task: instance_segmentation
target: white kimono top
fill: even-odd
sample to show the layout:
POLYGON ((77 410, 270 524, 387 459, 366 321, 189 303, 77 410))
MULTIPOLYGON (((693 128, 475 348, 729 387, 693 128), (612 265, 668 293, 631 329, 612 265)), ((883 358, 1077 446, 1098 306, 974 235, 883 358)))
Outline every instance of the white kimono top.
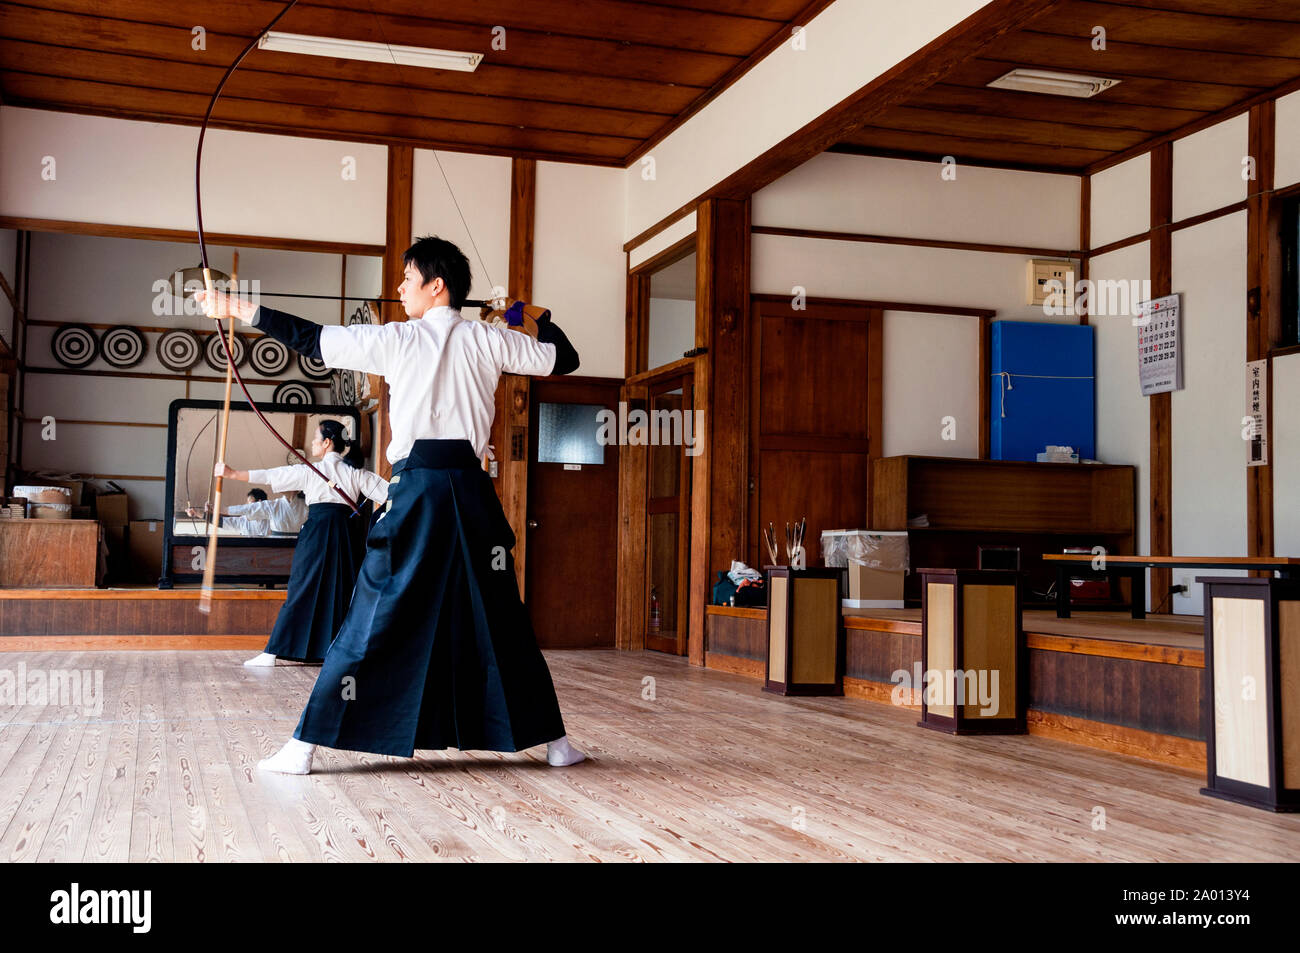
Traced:
POLYGON ((273 532, 294 534, 298 532, 308 515, 307 504, 295 497, 271 499, 229 506, 227 510, 232 519, 245 520, 244 524, 231 521, 227 524, 239 528, 244 535, 268 535, 273 532))
POLYGON ((391 439, 386 454, 391 464, 408 456, 416 439, 466 439, 481 459, 489 442, 498 379, 503 372, 537 376, 550 375, 556 363, 557 346, 539 341, 525 334, 462 317, 457 309, 441 306, 429 309, 421 319, 378 325, 326 326, 319 334, 323 362, 329 367, 355 370, 383 376, 390 388, 391 439))
MULTIPOLYGON (((330 486, 305 465, 297 464, 267 469, 254 469, 249 471, 249 483, 269 484, 274 492, 302 490, 305 494, 307 506, 318 503, 342 503, 342 499, 330 486)), ((346 463, 337 451, 329 451, 315 465, 355 502, 360 503, 362 495, 371 499, 378 505, 387 501, 388 482, 378 475, 368 470, 355 468, 346 463)))

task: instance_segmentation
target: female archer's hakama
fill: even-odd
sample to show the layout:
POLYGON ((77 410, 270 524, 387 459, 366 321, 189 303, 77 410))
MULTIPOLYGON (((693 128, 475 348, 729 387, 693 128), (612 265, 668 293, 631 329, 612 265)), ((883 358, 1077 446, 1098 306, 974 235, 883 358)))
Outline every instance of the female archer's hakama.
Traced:
MULTIPOLYGON (((325 482, 303 464, 266 469, 249 470, 249 483, 268 484, 274 492, 303 490, 306 496, 307 518, 298 531, 284 605, 279 612, 264 654, 291 661, 322 662, 347 612, 359 568, 350 527, 352 511, 325 482)), ((330 450, 316 465, 350 497, 358 501, 364 496, 383 504, 387 499, 388 483, 376 474, 349 466, 337 451, 330 450)))
POLYGON ((388 501, 370 535, 349 612, 325 660, 294 737, 308 744, 408 757, 417 749, 516 751, 565 738, 565 730, 550 674, 520 597, 511 553, 515 540, 489 476, 480 466, 490 431, 497 382, 502 372, 539 375, 572 372, 579 362, 562 331, 548 321, 539 326, 539 339, 462 318, 457 310, 437 306, 418 319, 381 325, 321 326, 261 307, 252 324, 294 349, 321 359, 327 366, 383 375, 390 388, 391 441, 386 454, 393 465, 388 501))

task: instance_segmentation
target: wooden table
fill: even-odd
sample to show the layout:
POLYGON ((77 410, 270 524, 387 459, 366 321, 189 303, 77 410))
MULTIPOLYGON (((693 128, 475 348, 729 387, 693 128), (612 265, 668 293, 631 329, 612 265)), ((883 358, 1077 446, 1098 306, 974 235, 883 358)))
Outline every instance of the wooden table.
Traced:
POLYGON ((1071 573, 1083 570, 1091 573, 1128 575, 1132 583, 1132 619, 1145 619, 1146 584, 1144 571, 1149 568, 1235 569, 1244 570, 1277 571, 1283 579, 1300 577, 1300 558, 1288 557, 1217 557, 1195 556, 1129 556, 1051 553, 1042 555, 1043 560, 1055 565, 1057 574, 1057 618, 1070 618, 1069 579, 1071 573), (1093 562, 1100 559, 1104 568, 1094 568, 1093 562))

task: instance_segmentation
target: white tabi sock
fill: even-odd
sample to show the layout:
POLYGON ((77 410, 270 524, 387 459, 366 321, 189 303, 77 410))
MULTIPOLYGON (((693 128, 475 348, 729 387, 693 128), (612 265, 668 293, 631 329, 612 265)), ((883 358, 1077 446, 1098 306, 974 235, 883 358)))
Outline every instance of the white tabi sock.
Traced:
POLYGON ((565 735, 554 741, 547 743, 547 761, 552 766, 568 766, 582 762, 586 758, 583 753, 572 747, 565 735))
POLYGON ((309 775, 316 746, 291 738, 275 755, 258 763, 258 769, 279 773, 301 775, 309 775))
POLYGON ((246 667, 270 667, 275 665, 277 658, 275 655, 263 652, 257 656, 248 660, 243 663, 246 667))

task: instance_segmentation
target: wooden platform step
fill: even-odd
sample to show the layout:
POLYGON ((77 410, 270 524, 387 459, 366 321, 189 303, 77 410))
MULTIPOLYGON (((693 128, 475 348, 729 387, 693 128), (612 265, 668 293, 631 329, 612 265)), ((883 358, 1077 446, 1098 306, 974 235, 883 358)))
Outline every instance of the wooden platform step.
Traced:
POLYGON ((263 646, 286 596, 284 591, 246 588, 220 588, 213 590, 210 614, 199 612, 199 588, 164 590, 145 588, 103 589, 0 589, 0 652, 63 648, 84 650, 145 648, 174 649, 243 649, 263 646))

